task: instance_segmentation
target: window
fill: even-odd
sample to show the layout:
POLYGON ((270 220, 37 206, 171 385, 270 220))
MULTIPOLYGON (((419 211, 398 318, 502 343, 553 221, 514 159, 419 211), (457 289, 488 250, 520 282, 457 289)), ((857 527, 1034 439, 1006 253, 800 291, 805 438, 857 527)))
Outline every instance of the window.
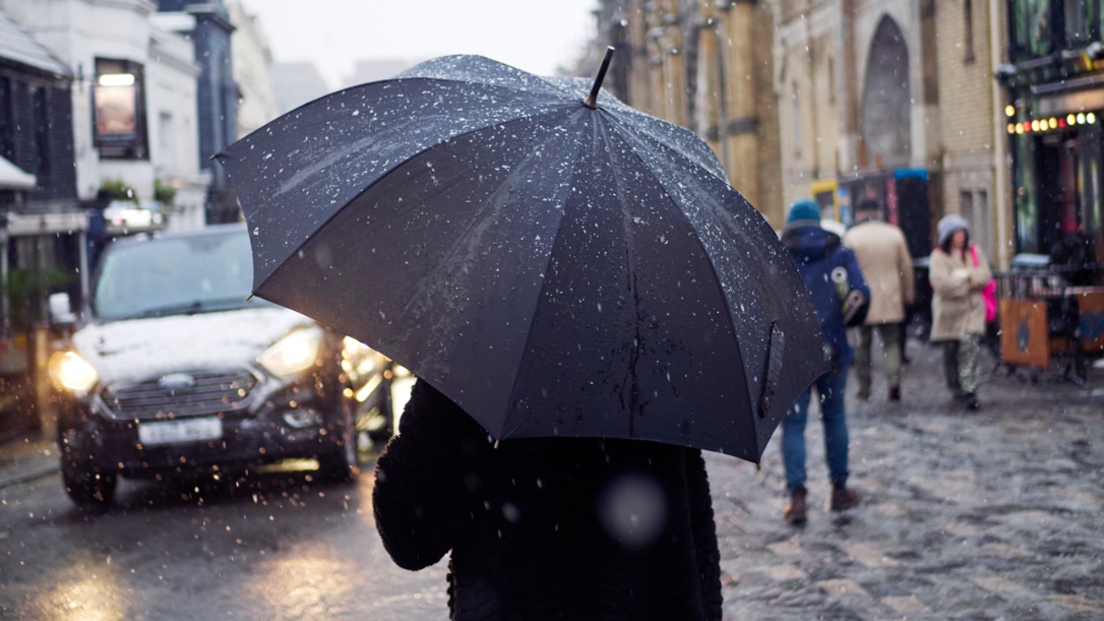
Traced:
POLYGON ((168 112, 163 111, 159 115, 158 136, 159 162, 159 166, 168 170, 173 170, 176 164, 175 159, 175 131, 172 114, 168 112))
POLYGON ((975 60, 974 51, 972 0, 964 0, 964 44, 965 52, 964 63, 971 63, 975 60))
POLYGON ((1101 38, 1101 0, 1008 0, 1010 54, 1014 63, 1044 57, 1060 49, 1077 50, 1101 38))
POLYGON ((1009 0, 1010 55, 1015 62, 1046 56, 1055 50, 1055 38, 1052 34, 1052 18, 1051 0, 1009 0))
POLYGON ((793 152, 795 157, 801 157, 802 145, 801 110, 798 84, 795 80, 792 85, 792 101, 791 105, 792 113, 792 124, 793 152))
POLYGON ((1098 22, 1100 15, 1098 0, 1065 0, 1063 5, 1064 11, 1064 22, 1067 47, 1072 48, 1082 47, 1094 40, 1099 39, 1099 31, 1098 22))
POLYGON ((10 79, 6 77, 0 77, 0 157, 11 160, 14 156, 14 126, 12 100, 12 84, 10 79))
POLYGON ((93 86, 93 132, 95 144, 103 158, 144 159, 148 157, 147 150, 143 67, 139 64, 124 60, 96 59, 96 82, 93 86))
POLYGON ((34 159, 35 165, 34 172, 37 178, 39 186, 45 186, 50 176, 50 158, 49 147, 50 143, 49 122, 47 95, 47 89, 43 87, 33 87, 31 91, 32 114, 34 133, 34 159))

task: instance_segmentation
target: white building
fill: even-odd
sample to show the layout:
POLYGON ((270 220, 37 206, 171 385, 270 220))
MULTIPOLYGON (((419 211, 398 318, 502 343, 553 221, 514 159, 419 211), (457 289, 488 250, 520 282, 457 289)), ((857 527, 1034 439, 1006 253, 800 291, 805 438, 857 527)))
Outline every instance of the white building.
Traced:
POLYGON ((231 23, 237 28, 231 36, 231 49, 234 79, 238 85, 241 94, 237 111, 237 138, 243 137, 273 120, 280 112, 271 76, 272 56, 268 40, 256 17, 247 13, 240 0, 227 0, 225 4, 230 16, 231 23))
POLYGON ((329 87, 315 65, 309 62, 285 62, 272 65, 272 79, 275 89, 280 115, 331 92, 329 87))
POLYGON ((134 189, 141 201, 154 200, 155 182, 177 188, 174 211, 170 217, 172 228, 202 226, 208 178, 199 169, 196 81, 201 69, 195 62, 192 42, 154 26, 157 5, 149 0, 0 0, 1 7, 72 70, 75 80, 72 90, 74 142, 78 197, 81 201, 93 201, 106 181, 120 181, 134 189))
POLYGON ((390 79, 399 73, 414 66, 420 62, 403 59, 380 59, 378 60, 360 60, 355 63, 353 73, 345 79, 345 87, 355 86, 366 83, 390 79))

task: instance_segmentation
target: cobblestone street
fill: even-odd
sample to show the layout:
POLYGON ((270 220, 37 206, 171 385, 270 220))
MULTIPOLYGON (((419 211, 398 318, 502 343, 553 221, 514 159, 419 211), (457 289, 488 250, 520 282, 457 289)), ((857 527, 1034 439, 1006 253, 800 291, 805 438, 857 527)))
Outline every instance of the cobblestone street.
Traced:
MULTIPOLYGON (((900 405, 887 402, 885 381, 875 373, 874 396, 868 404, 854 399, 854 382, 848 392, 851 485, 864 496, 859 507, 838 515, 825 511, 829 493, 821 425, 812 416, 807 430, 810 516, 803 528, 789 525, 780 517, 787 500, 779 430, 767 450, 760 473, 751 463, 707 453, 721 545, 726 619, 783 620, 1073 620, 1104 619, 1104 403, 1104 372, 1095 368, 1086 387, 1047 378, 1034 385, 1000 371, 981 389, 982 411, 969 413, 952 404, 942 381, 940 350, 911 343, 900 405)), ((983 355, 986 372, 994 366, 993 358, 983 355)))
MULTIPOLYGON (((983 410, 971 414, 952 406, 942 383, 939 350, 913 344, 901 404, 887 403, 885 382, 875 373, 874 400, 859 404, 849 390, 852 485, 864 495, 859 507, 838 515, 825 511, 829 491, 820 423, 811 419, 807 435, 811 514, 805 527, 793 527, 780 518, 786 499, 779 431, 770 444, 759 473, 751 463, 706 452, 721 548, 726 621, 901 620, 1104 620, 1104 370, 1094 369, 1086 388, 1046 379, 1035 385, 1000 373, 982 388, 983 410)), ((201 588, 215 588, 220 595, 176 609, 178 618, 206 619, 215 609, 235 618, 395 618, 444 619, 446 560, 418 574, 397 569, 383 553, 369 515, 370 476, 347 488, 312 487, 300 478, 256 480, 254 495, 207 495, 197 501, 179 500, 172 487, 125 481, 117 507, 96 517, 75 510, 62 491, 53 444, 45 442, 8 447, 0 464, 0 552, 8 551, 0 565, 0 614, 69 620, 74 605, 88 617, 119 610, 152 619, 201 588), (168 570, 178 578, 170 590, 162 580, 168 570), (86 582, 92 573, 112 580, 86 582), (172 553, 171 570, 159 555, 172 553)), ((985 354, 986 371, 995 363, 985 354)))

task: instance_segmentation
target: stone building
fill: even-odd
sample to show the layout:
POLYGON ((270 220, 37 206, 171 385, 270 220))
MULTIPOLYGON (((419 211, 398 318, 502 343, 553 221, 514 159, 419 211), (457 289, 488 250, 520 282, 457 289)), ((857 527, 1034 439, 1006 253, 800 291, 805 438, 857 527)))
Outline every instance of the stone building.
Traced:
POLYGON ((618 51, 605 83, 607 89, 632 106, 696 132, 709 143, 725 167, 730 181, 777 229, 784 224, 784 211, 776 93, 772 87, 774 68, 771 51, 775 17, 769 5, 754 2, 675 0, 613 2, 601 0, 596 14, 598 33, 594 44, 575 70, 578 75, 593 75, 605 47, 612 44, 618 51))
POLYGON ((943 208, 945 213, 959 213, 971 223, 972 241, 987 252, 991 261, 1006 267, 1011 255, 1008 242, 1011 238, 1007 164, 1003 155, 1007 153, 1004 117, 1004 98, 993 69, 1000 66, 1005 45, 1001 17, 1003 3, 998 0, 937 0, 938 54, 942 132, 943 208))
POLYGON ((782 146, 783 178, 786 204, 801 198, 813 198, 821 204, 824 217, 850 224, 855 204, 870 197, 882 203, 886 219, 903 227, 914 257, 929 254, 934 223, 943 215, 942 130, 936 0, 780 0, 773 5, 780 25, 775 37, 776 74, 782 146))
POLYGON ((235 139, 239 139, 261 127, 276 117, 280 113, 271 75, 273 59, 268 40, 256 17, 246 11, 240 0, 227 0, 226 5, 232 23, 236 29, 231 36, 231 47, 234 78, 241 95, 237 108, 237 130, 235 139))

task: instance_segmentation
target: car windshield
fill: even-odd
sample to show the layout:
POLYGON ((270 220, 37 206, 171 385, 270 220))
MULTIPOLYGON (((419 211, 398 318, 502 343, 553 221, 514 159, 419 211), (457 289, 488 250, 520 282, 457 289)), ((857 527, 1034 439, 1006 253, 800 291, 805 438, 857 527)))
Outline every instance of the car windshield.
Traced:
POLYGON ((184 237, 171 237, 115 247, 106 255, 94 294, 93 311, 98 317, 111 319, 199 312, 244 306, 251 290, 252 270, 252 256, 247 232, 243 230, 230 233, 206 234, 184 237))

